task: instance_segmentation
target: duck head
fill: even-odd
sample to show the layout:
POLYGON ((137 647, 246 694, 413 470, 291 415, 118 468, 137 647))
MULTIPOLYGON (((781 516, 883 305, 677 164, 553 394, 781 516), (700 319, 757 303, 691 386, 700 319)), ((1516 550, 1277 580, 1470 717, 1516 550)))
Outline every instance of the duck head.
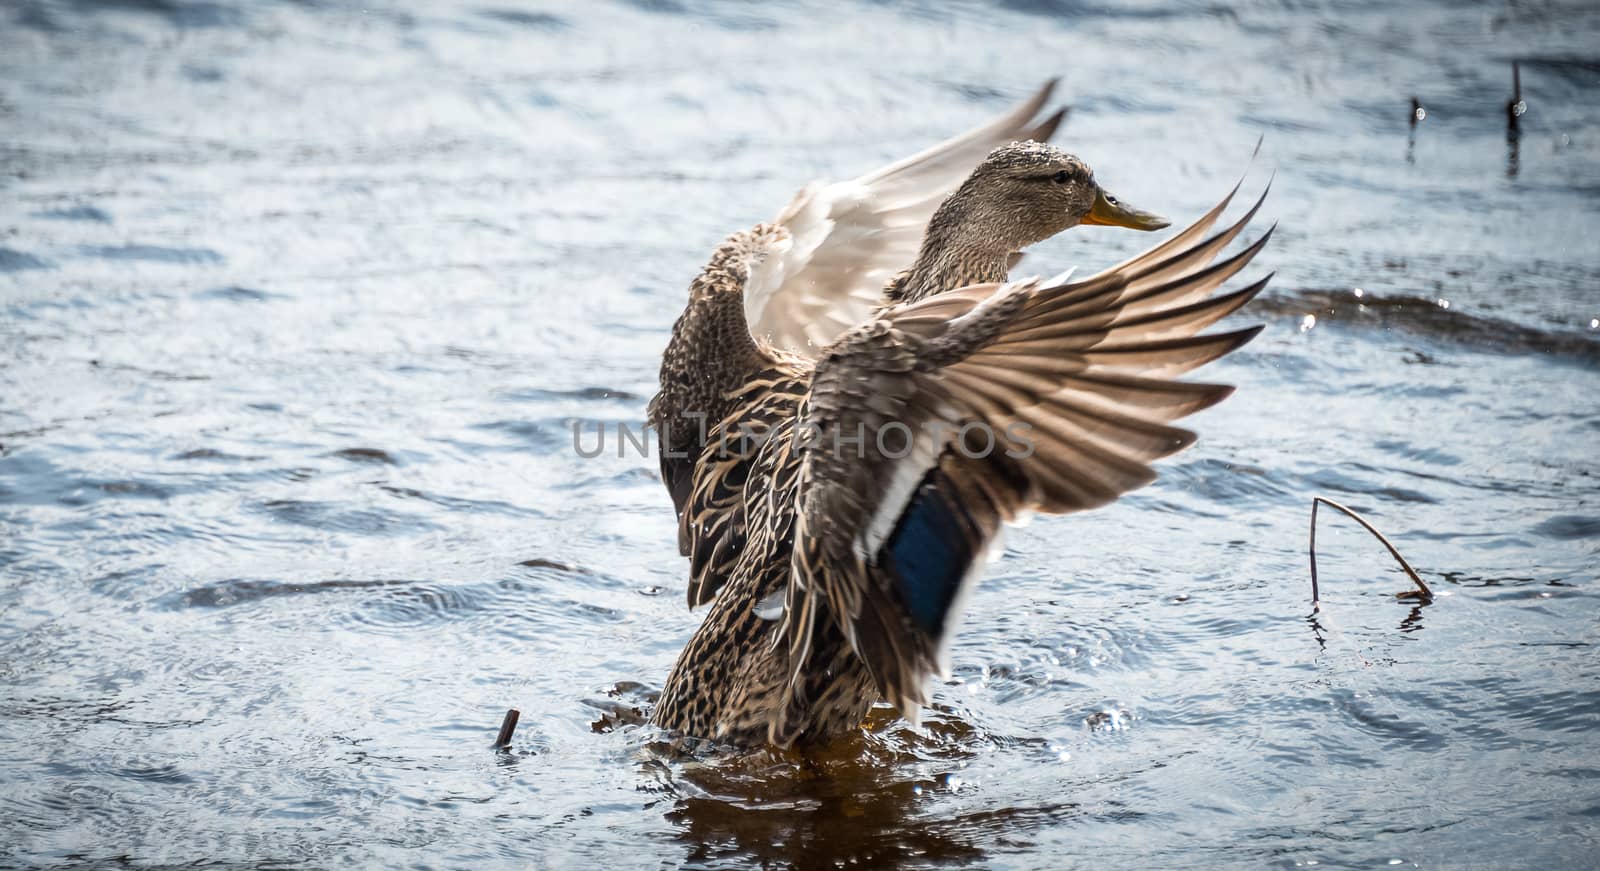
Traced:
MULTIPOLYGON (((960 225, 963 241, 1009 251, 1019 250, 1077 225, 1108 225, 1148 231, 1165 228, 1171 223, 1157 215, 1127 205, 1099 186, 1088 164, 1054 145, 1024 140, 995 148, 939 210, 960 225)), ((941 214, 936 214, 932 223, 940 223, 941 214)))

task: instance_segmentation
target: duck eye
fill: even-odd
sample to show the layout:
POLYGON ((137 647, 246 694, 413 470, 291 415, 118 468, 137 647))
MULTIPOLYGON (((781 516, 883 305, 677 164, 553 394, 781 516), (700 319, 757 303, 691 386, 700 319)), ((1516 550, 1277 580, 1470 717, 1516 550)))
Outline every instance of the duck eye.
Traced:
POLYGON ((1109 194, 1103 194, 1107 202, 1112 205, 1117 205, 1118 203, 1117 199, 1113 196, 1109 194))
POLYGON ((1069 182, 1071 178, 1070 174, 1067 171, 1063 170, 1054 174, 1051 180, 1057 184, 1065 184, 1069 182))

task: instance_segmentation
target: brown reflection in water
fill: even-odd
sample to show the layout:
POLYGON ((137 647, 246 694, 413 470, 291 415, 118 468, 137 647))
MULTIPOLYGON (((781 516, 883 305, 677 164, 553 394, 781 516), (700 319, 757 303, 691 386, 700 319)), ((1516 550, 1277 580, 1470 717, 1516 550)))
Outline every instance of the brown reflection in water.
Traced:
POLYGON ((1423 613, 1428 604, 1419 603, 1410 608, 1408 615, 1401 622, 1397 628, 1402 632, 1415 632, 1423 628, 1423 613))
POLYGON ((933 814, 933 806, 947 807, 951 794, 963 788, 956 773, 962 760, 971 758, 991 740, 963 721, 937 713, 924 724, 925 733, 914 732, 889 711, 879 709, 870 714, 865 730, 820 747, 788 751, 764 750, 685 761, 659 761, 656 773, 678 798, 665 817, 678 828, 678 838, 689 847, 690 864, 811 867, 886 866, 909 861, 972 864, 987 856, 977 843, 993 843, 996 832, 1010 835, 1078 813, 1077 804, 1064 803, 1041 808, 989 808, 970 814, 933 814), (914 768, 937 770, 938 774, 916 774, 914 768))
POLYGON ((1520 130, 1514 126, 1508 126, 1506 137, 1508 145, 1508 153, 1507 174, 1508 178, 1514 178, 1518 175, 1520 167, 1520 130))

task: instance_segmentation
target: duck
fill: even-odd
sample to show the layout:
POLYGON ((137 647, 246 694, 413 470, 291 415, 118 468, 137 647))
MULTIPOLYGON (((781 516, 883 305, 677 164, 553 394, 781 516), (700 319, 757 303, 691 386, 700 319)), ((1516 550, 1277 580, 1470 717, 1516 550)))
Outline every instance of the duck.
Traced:
MULTIPOLYGON (((1044 112, 1058 83, 1052 78, 1010 111, 963 133, 843 183, 812 182, 801 189, 772 221, 728 235, 690 286, 688 303, 674 324, 660 367, 660 389, 648 405, 648 422, 657 434, 661 475, 682 518, 710 427, 735 410, 748 386, 769 376, 774 362, 802 364, 844 330, 860 322, 881 302, 885 284, 916 257, 926 226, 937 208, 993 149, 1017 140, 1049 141, 1067 115, 1065 108, 1044 112)), ((698 587, 690 587, 690 607, 704 604, 698 587)), ((688 542, 680 539, 680 548, 688 556, 688 542)))
POLYGON ((914 725, 930 701, 930 682, 949 670, 949 646, 969 594, 1005 526, 1033 513, 1064 514, 1099 507, 1155 479, 1151 463, 1193 444, 1196 436, 1171 422, 1224 400, 1231 386, 1181 381, 1177 377, 1244 346, 1261 327, 1201 333, 1260 294, 1271 276, 1221 296, 1213 293, 1260 253, 1272 230, 1227 259, 1216 260, 1254 217, 1266 194, 1232 225, 1211 233, 1239 187, 1182 231, 1137 256, 1089 277, 1009 280, 1020 251, 1075 226, 1104 225, 1151 231, 1169 226, 1163 218, 1123 203, 1100 186, 1086 162, 1048 142, 1063 113, 1036 120, 1054 85, 1050 83, 1003 118, 850 182, 807 186, 774 220, 728 236, 696 279, 663 356, 659 391, 649 404, 664 480, 677 512, 680 551, 689 558, 688 605, 711 605, 673 666, 649 719, 673 734, 740 747, 814 745, 858 728, 873 705, 885 701, 914 725))

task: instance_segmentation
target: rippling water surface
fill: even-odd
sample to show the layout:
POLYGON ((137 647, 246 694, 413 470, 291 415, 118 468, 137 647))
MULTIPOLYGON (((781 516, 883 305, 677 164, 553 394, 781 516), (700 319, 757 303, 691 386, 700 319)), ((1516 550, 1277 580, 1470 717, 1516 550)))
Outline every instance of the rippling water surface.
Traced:
MULTIPOLYGON (((543 8, 499 0, 429 3, 12 0, 0 21, 0 864, 417 865, 968 863, 991 867, 1593 863, 1600 854, 1600 244, 1600 13, 1592 3, 1250 3, 1232 9, 1189 0, 741 6, 657 0, 543 8), (1271 291, 1239 318, 1268 323, 1259 340, 1212 369, 1240 392, 1195 420, 1202 442, 1163 466, 1161 481, 1108 509, 1019 529, 972 604, 937 711, 920 734, 891 718, 818 756, 680 757, 637 724, 698 617, 687 612, 669 502, 650 458, 574 455, 571 421, 638 422, 687 283, 723 233, 768 217, 807 179, 853 175, 990 116, 1056 73, 1073 111, 1061 138, 1126 199, 1183 220, 1231 186, 1264 133, 1253 181, 1278 172, 1265 212, 1282 226, 1259 264, 1278 273, 1271 291), (1393 597, 1408 585, 1374 540, 1334 515, 1320 537, 1326 610, 1311 617, 1304 544, 1311 495, 1346 501, 1381 525, 1443 595, 1425 608, 1393 597), (487 749, 506 707, 525 712, 510 753, 487 749), (1505 131, 1514 59, 1528 107, 1517 138, 1505 131)), ((1086 228, 1039 247, 1039 270, 1109 263, 1150 239, 1086 228)))

